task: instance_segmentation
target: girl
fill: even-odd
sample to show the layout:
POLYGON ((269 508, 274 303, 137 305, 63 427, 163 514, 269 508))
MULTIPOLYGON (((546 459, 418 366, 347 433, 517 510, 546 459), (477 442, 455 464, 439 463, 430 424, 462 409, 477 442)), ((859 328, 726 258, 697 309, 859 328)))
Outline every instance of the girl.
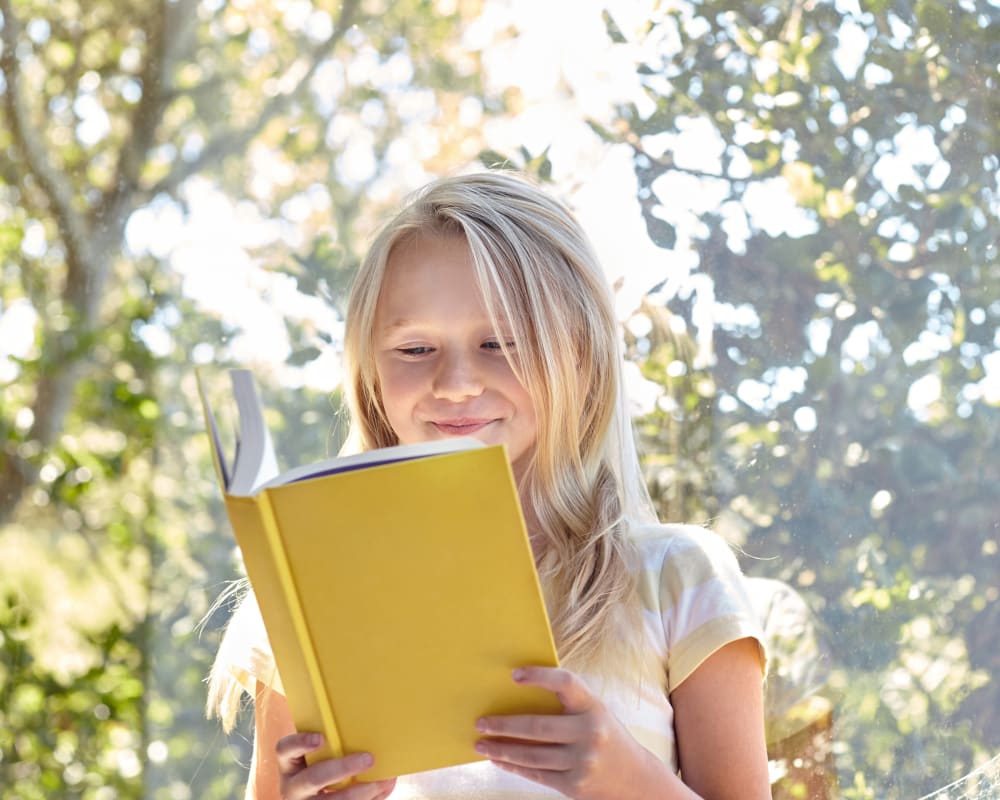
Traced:
POLYGON ((569 797, 584 800, 623 798, 770 798, 762 712, 763 641, 734 557, 719 538, 696 527, 656 525, 639 470, 622 385, 618 339, 610 291, 586 237, 568 210, 532 184, 509 174, 487 173, 442 179, 426 187, 380 232, 359 272, 349 301, 345 342, 353 449, 367 449, 462 435, 507 445, 563 668, 523 667, 511 679, 556 693, 565 711, 560 715, 491 717, 476 721, 482 762, 324 792, 324 788, 363 772, 379 754, 357 753, 307 766, 304 756, 319 745, 319 734, 294 731, 251 594, 236 612, 212 672, 210 704, 231 725, 243 686, 253 693, 257 706, 249 798, 272 800, 410 798, 468 800, 569 797))

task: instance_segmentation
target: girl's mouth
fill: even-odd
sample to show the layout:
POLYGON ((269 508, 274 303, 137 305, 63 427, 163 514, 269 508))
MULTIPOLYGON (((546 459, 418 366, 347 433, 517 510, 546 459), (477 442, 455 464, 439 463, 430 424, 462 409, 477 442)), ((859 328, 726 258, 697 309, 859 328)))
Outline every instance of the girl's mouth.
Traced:
POLYGON ((496 420, 490 419, 455 419, 453 420, 438 420, 432 422, 433 426, 443 433, 451 435, 467 435, 472 434, 484 428, 496 420))

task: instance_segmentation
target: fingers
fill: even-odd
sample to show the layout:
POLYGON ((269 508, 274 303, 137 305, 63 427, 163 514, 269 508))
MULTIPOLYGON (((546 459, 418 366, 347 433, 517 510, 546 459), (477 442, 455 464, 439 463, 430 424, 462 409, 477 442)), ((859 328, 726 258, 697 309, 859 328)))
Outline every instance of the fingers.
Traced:
POLYGON ((337 792, 321 794, 322 800, 385 800, 391 793, 395 786, 396 778, 370 783, 357 783, 337 792))
POLYGON ((296 733, 281 738, 276 744, 276 752, 280 774, 290 773, 306 766, 305 756, 319 747, 323 743, 323 738, 320 734, 312 733, 296 733))
POLYGON ((380 787, 380 792, 372 800, 386 800, 390 795, 395 787, 396 779, 392 777, 392 779, 383 780, 374 785, 380 787))
POLYGON ((480 740, 475 747, 476 751, 498 764, 503 764, 535 770, 554 772, 564 772, 574 768, 575 757, 571 749, 565 745, 523 744, 517 742, 493 740, 480 740))
POLYGON ((330 794, 322 791, 328 787, 339 784, 370 768, 375 761, 370 753, 353 753, 342 758, 323 760, 308 767, 305 756, 319 747, 323 741, 322 735, 312 733, 297 733, 281 738, 275 746, 279 768, 281 797, 285 800, 308 800, 321 794, 325 797, 335 797, 339 800, 379 800, 389 796, 395 785, 395 779, 376 782, 354 783, 330 794))
POLYGON ((579 677, 568 670, 546 667, 525 667, 514 670, 513 679, 523 685, 531 685, 551 691, 560 699, 564 709, 562 714, 539 714, 501 715, 482 717, 476 723, 477 730, 488 736, 539 743, 564 744, 579 741, 587 736, 588 731, 599 716, 598 712, 602 707, 579 677))
POLYGON ((519 684, 539 687, 555 693, 562 704, 565 713, 580 713, 589 710, 594 704, 594 697, 582 680, 576 674, 561 668, 533 666, 517 668, 513 672, 513 679, 519 684))
POLYGON ((580 723, 575 717, 562 715, 511 715, 507 716, 484 717, 477 721, 476 727, 478 732, 489 736, 543 743, 566 743, 578 738, 577 729, 580 723))
MULTIPOLYGON (((374 762, 372 756, 367 753, 355 753, 342 758, 319 761, 311 766, 291 774, 282 773, 281 779, 282 793, 285 800, 298 800, 311 797, 325 788, 341 783, 370 768, 374 762)), ((373 793, 366 797, 374 797, 373 793)))
POLYGON ((513 677, 517 683, 541 688, 555 693, 564 708, 561 714, 498 715, 479 718, 476 729, 487 737, 477 743, 476 750, 491 760, 498 768, 552 788, 572 797, 591 795, 590 784, 600 785, 621 779, 621 774, 608 775, 607 764, 616 762, 615 753, 622 737, 613 717, 577 675, 565 669, 546 667, 527 667, 514 670, 513 677))

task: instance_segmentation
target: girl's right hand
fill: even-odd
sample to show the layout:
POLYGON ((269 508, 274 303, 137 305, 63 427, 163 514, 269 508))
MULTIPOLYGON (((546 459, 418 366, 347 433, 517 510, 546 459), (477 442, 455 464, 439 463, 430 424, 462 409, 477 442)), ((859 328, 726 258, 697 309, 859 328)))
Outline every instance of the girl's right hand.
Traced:
POLYGON ((395 779, 364 783, 354 783, 333 792, 324 792, 325 788, 348 779, 370 768, 374 762, 370 753, 354 753, 340 758, 321 761, 309 766, 306 762, 305 755, 315 750, 323 743, 323 737, 316 733, 295 733, 279 739, 276 748, 279 776, 280 795, 283 800, 310 800, 314 798, 342 800, 385 800, 395 787, 395 779))

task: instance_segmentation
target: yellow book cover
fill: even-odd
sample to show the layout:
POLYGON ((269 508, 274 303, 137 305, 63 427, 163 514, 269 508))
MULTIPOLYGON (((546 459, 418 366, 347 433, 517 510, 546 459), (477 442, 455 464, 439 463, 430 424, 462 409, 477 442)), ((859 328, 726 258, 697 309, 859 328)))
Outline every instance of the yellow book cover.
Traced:
POLYGON ((234 465, 225 460, 210 407, 202 395, 226 507, 269 637, 288 702, 298 730, 322 730, 330 747, 315 758, 370 750, 376 765, 358 779, 374 780, 483 759, 474 751, 476 718, 485 714, 560 712, 559 702, 551 693, 514 684, 510 672, 519 665, 558 663, 511 470, 504 448, 467 439, 391 448, 329 461, 278 475, 250 373, 235 370, 231 376, 239 410, 239 453, 234 465))

